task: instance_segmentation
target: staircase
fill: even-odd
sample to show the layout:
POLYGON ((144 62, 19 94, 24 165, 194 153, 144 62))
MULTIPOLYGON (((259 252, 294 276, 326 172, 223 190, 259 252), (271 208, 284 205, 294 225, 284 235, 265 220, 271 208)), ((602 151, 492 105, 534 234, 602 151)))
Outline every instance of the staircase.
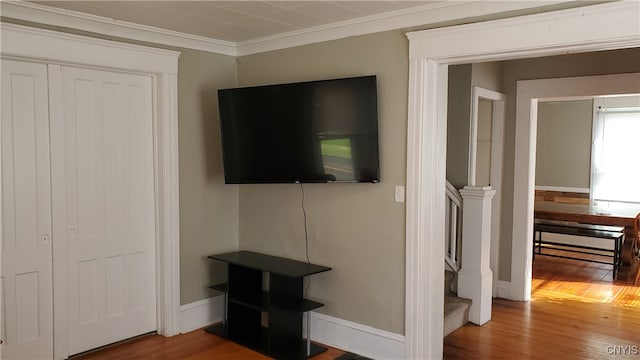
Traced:
POLYGON ((471 305, 471 300, 460 298, 456 296, 457 287, 456 276, 461 267, 462 231, 462 221, 463 199, 458 190, 451 184, 447 180, 446 185, 446 193, 447 197, 446 206, 446 225, 445 268, 453 271, 445 270, 444 293, 444 337, 466 324, 469 320, 469 312, 471 305))
POLYGON ((445 271, 444 294, 444 335, 445 337, 454 331, 463 326, 468 322, 469 315, 469 311, 471 304, 471 300, 461 298, 457 297, 452 288, 456 275, 453 271, 445 271))

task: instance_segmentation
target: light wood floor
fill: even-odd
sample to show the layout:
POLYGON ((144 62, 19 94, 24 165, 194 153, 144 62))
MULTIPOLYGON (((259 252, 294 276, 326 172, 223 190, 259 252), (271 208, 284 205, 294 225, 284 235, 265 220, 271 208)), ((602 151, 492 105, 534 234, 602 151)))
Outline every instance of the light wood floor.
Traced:
POLYGON ((527 303, 496 299, 493 304, 492 320, 483 326, 467 325, 445 338, 444 359, 627 359, 640 359, 640 287, 613 282, 611 265, 581 262, 571 260, 537 256, 533 265, 532 300, 527 303), (627 354, 621 354, 627 346, 627 354), (614 356, 612 351, 618 351, 614 356))
MULTIPOLYGON (((444 359, 640 359, 640 287, 612 282, 611 266, 545 257, 536 257, 533 269, 532 300, 527 303, 496 299, 493 304, 493 320, 481 327, 467 324, 444 339, 444 359), (624 346, 636 346, 638 353, 621 355, 624 346), (615 350, 619 352, 614 356, 609 353, 615 350)), ((170 338, 150 336, 77 358, 82 360, 133 359, 167 359, 186 360, 209 359, 251 360, 269 359, 264 356, 200 330, 170 338)), ((316 360, 332 360, 345 352, 337 349, 330 349, 314 358, 316 360)))
MULTIPOLYGON (((73 357, 73 360, 194 360, 210 360, 214 359, 237 360, 267 360, 271 358, 223 339, 199 329, 186 334, 183 334, 168 338, 157 335, 144 336, 137 339, 113 346, 81 356, 73 357)), ((333 360, 346 352, 332 348, 312 358, 314 360, 333 360)))

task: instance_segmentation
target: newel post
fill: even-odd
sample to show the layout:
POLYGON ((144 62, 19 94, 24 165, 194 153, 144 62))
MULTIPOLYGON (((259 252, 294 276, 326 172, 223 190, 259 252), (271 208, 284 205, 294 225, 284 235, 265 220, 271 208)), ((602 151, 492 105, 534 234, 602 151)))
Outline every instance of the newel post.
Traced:
POLYGON ((490 268, 491 222, 491 204, 495 191, 488 187, 478 187, 466 186, 460 192, 463 198, 462 252, 461 257, 462 266, 458 276, 458 296, 472 300, 469 316, 471 322, 478 325, 482 325, 491 319, 492 287, 492 272, 490 268))

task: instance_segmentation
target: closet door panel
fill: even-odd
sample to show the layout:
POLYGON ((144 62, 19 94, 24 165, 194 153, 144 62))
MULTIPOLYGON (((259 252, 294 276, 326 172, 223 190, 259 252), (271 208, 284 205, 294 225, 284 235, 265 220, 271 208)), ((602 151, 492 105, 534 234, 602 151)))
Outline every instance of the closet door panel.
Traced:
POLYGON ((53 302, 51 188, 49 150, 49 120, 47 70, 46 65, 6 60, 2 60, 2 105, 0 130, 1 154, 1 215, 0 229, 2 252, 0 282, 1 319, 0 336, 5 342, 0 349, 2 359, 32 359, 51 358, 53 354, 53 302))
POLYGON ((69 67, 62 67, 63 118, 64 133, 59 140, 65 144, 52 144, 57 148, 64 148, 64 153, 55 155, 54 163, 64 163, 64 176, 65 196, 67 204, 63 218, 66 225, 67 240, 68 302, 69 354, 74 354, 148 332, 156 330, 155 227, 152 124, 152 94, 151 77, 69 67))

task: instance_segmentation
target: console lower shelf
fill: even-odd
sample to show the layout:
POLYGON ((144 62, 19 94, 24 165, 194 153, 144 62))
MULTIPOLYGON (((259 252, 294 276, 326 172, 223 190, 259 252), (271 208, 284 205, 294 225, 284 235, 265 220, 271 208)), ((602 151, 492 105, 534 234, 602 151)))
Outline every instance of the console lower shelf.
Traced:
POLYGON ((207 327, 206 331, 277 359, 284 360, 305 359, 325 351, 326 347, 307 342, 302 336, 302 321, 304 313, 323 306, 321 303, 304 298, 303 283, 304 277, 330 270, 328 267, 246 251, 235 252, 209 256, 213 260, 227 262, 228 276, 227 283, 212 285, 210 289, 225 293, 225 322, 207 327), (263 291, 263 273, 269 273, 268 291, 263 291))

